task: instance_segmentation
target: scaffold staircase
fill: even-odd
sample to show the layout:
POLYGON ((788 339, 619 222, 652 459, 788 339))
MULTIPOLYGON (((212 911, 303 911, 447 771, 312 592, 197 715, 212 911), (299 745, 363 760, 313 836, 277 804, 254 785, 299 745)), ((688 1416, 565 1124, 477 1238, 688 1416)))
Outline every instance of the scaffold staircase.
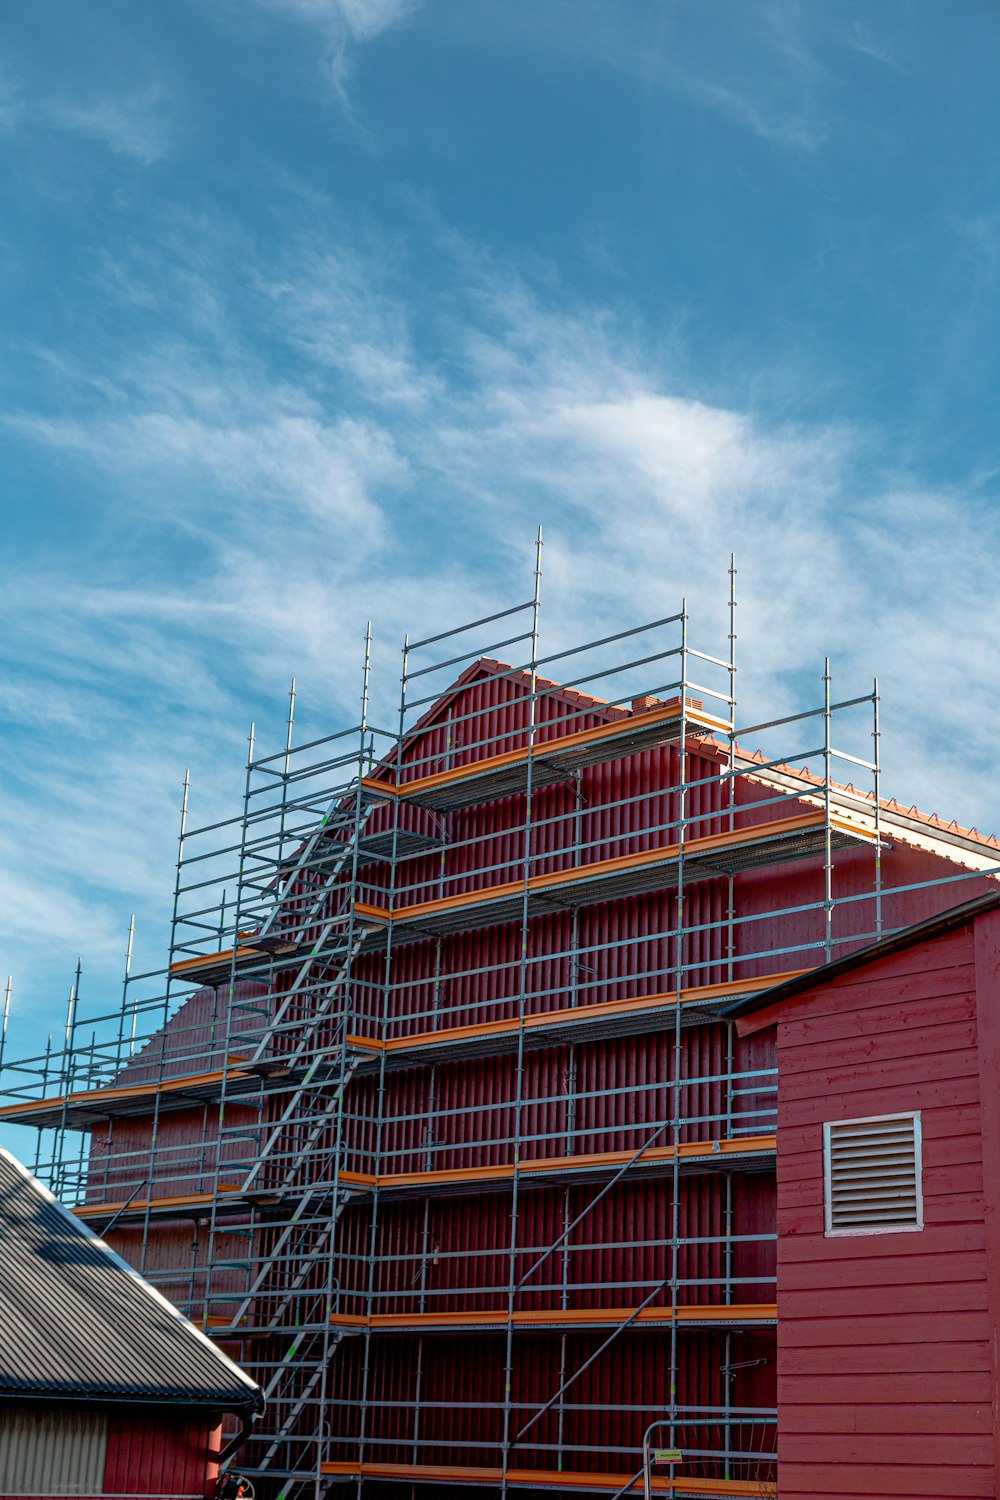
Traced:
POLYGON ((467 1489, 636 1493, 644 1472, 604 1473, 605 1460, 631 1469, 652 1400, 707 1495, 774 1494, 773 1415, 765 1400, 738 1406, 703 1361, 681 1407, 688 1348, 728 1342, 773 1337, 768 1258, 732 1264, 772 1237, 755 1219, 739 1234, 743 1176, 774 1173, 773 1070, 768 1056, 735 1057, 726 1004, 834 955, 847 939, 833 915, 866 911, 882 930, 877 692, 836 704, 824 677, 824 708, 801 716, 823 730, 821 777, 767 740, 793 718, 749 727, 768 747, 737 757, 733 597, 728 662, 688 646, 686 610, 547 656, 540 655, 538 573, 533 601, 404 646, 398 729, 368 727, 366 661, 362 724, 292 747, 292 711, 284 751, 255 761, 252 732, 243 812, 185 835, 186 788, 169 965, 128 980, 108 1045, 87 1042, 82 1012, 71 1008, 59 1094, 51 1057, 25 1060, 11 1110, 55 1136, 56 1164, 84 1183, 78 1212, 110 1228, 143 1268, 259 1380, 269 1408, 238 1462, 269 1500, 305 1500, 337 1485, 467 1489), (843 757, 872 775, 871 801, 835 783, 832 713, 872 705, 874 758, 843 757), (813 862, 815 883, 793 908, 776 882, 773 911, 740 906, 741 881, 795 860, 813 862), (653 1342, 651 1386, 623 1389, 611 1439, 595 1436, 611 1405, 601 1385, 653 1342), (408 1339, 422 1350, 413 1389, 395 1390, 384 1374, 408 1339), (70 1130, 89 1131, 108 1156, 69 1158, 70 1130), (453 1402, 454 1371, 482 1368, 483 1384, 453 1402), (134 1166, 136 1127, 119 1121, 149 1120, 148 1155, 134 1166), (680 1216, 686 1200, 718 1206, 718 1222, 680 1216), (863 888, 846 877, 865 849, 874 862, 863 888), (660 1215, 647 1267, 646 1203, 660 1215))
MULTIPOLYGON (((358 795, 357 783, 335 795, 317 824, 268 887, 274 900, 265 918, 248 934, 237 917, 227 1020, 227 1049, 239 1052, 241 1070, 259 1075, 255 1122, 240 1118, 248 1101, 240 1095, 235 1124, 226 1122, 226 1100, 222 1098, 205 1307, 211 1334, 220 1341, 245 1340, 245 1360, 254 1365, 256 1352, 292 1334, 274 1360, 265 1353, 258 1373, 274 1418, 266 1441, 243 1467, 288 1481, 314 1476, 315 1466, 303 1471, 316 1439, 301 1429, 331 1356, 346 1331, 334 1322, 341 1291, 332 1274, 336 1232, 345 1206, 359 1190, 354 1178, 345 1179, 344 1109, 351 1081, 368 1054, 351 1034, 353 964, 371 928, 355 912, 362 838, 375 803, 358 795), (232 1204, 252 1212, 251 1243, 246 1261, 215 1260, 215 1245, 232 1231, 221 1209, 232 1204), (224 1296, 235 1305, 230 1316, 212 1318, 211 1266, 246 1269, 244 1290, 224 1296), (242 1170, 239 1184, 223 1195, 221 1177, 232 1174, 234 1161, 226 1146, 244 1142, 237 1159, 242 1170), (255 978, 264 969, 267 984, 238 986, 237 977, 255 978), (241 970, 236 962, 241 952, 250 954, 241 970)), ((238 909, 259 905, 262 889, 251 873, 241 877, 238 909)))

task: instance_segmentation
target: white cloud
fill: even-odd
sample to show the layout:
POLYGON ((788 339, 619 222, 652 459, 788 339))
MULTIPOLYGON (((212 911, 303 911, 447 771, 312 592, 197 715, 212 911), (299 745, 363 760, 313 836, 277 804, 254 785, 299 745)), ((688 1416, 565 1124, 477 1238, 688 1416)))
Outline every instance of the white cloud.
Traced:
POLYGON ((433 325, 432 356, 422 351, 405 263, 306 212, 275 258, 254 258, 230 226, 205 224, 164 251, 142 246, 106 285, 132 305, 170 304, 171 339, 151 331, 138 343, 88 337, 49 364, 52 407, 6 414, 9 432, 72 471, 80 492, 96 486, 105 514, 116 506, 120 543, 105 569, 82 578, 73 560, 20 576, 1 598, 4 704, 21 752, 8 758, 0 828, 9 910, 24 904, 16 966, 0 950, 0 972, 50 972, 54 945, 67 972, 79 948, 114 975, 129 911, 138 909, 145 962, 160 960, 181 773, 192 765, 197 822, 238 810, 243 736, 255 716, 260 746, 279 744, 289 676, 299 676, 302 736, 349 724, 357 713, 364 620, 375 619, 374 716, 392 722, 401 635, 442 628, 527 596, 534 528, 544 522, 543 650, 671 612, 688 595, 694 645, 724 655, 729 551, 740 564, 739 687, 742 723, 818 703, 824 654, 833 656, 835 694, 852 696, 881 675, 886 791, 980 826, 1000 823, 991 777, 997 640, 990 561, 1000 542, 990 495, 928 491, 903 475, 872 474, 871 437, 824 425, 792 425, 687 395, 670 367, 604 308, 568 305, 480 251, 446 235, 437 247, 453 270, 447 292, 421 300, 420 326, 433 325), (247 329, 266 325, 268 354, 252 351, 247 329))
POLYGON ((86 102, 69 100, 53 101, 39 109, 39 117, 58 128, 98 140, 115 154, 134 159, 147 167, 168 155, 174 132, 171 102, 162 86, 155 85, 136 93, 117 97, 103 97, 86 102))
POLYGON ((263 278, 258 285, 286 339, 308 359, 347 376, 374 401, 419 404, 439 393, 438 383, 426 368, 420 368, 413 348, 407 311, 397 298, 386 296, 373 283, 372 258, 340 245, 335 253, 311 247, 295 247, 286 274, 278 279, 263 278))
POLYGON ((86 98, 48 97, 36 91, 18 90, 0 71, 0 128, 33 132, 59 131, 98 143, 115 155, 149 166, 165 158, 171 150, 175 134, 174 103, 164 84, 155 83, 137 91, 86 98))
POLYGON ((406 19, 416 10, 421 0, 258 0, 259 4, 276 13, 318 26, 333 36, 345 35, 356 41, 369 41, 406 19))
POLYGON ((620 72, 647 88, 665 90, 720 115, 771 144, 807 154, 821 148, 830 133, 824 71, 809 35, 819 21, 814 11, 795 0, 745 0, 722 9, 684 0, 638 0, 626 7, 609 0, 539 0, 513 10, 501 0, 485 0, 461 19, 470 28, 485 24, 504 34, 514 27, 534 43, 579 56, 620 72))
POLYGON ((382 484, 399 483, 406 469, 388 434, 371 424, 347 418, 328 424, 308 415, 269 417, 262 409, 259 420, 211 421, 156 410, 88 425, 59 419, 11 418, 10 423, 52 447, 86 457, 147 489, 154 507, 162 502, 162 476, 169 472, 171 484, 178 485, 176 511, 196 510, 202 517, 216 509, 231 510, 227 502, 248 500, 256 507, 273 506, 279 515, 310 508, 323 522, 372 530, 380 525, 380 514, 369 493, 382 484))
POLYGON ((904 71, 899 55, 899 33, 893 36, 892 42, 884 35, 878 34, 868 25, 854 19, 846 26, 836 32, 842 42, 852 50, 868 58, 872 61, 889 67, 898 72, 904 71))
POLYGON ((344 105, 348 104, 346 86, 353 62, 353 51, 357 46, 372 42, 384 33, 408 20, 420 6, 422 0, 256 0, 257 5, 277 16, 316 27, 323 40, 325 65, 331 82, 344 105))

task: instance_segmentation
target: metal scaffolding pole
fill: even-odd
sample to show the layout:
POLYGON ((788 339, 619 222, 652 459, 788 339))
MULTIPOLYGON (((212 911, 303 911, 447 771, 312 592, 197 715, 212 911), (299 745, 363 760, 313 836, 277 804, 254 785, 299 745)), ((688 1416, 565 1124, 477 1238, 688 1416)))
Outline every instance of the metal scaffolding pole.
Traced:
POLYGON ((739 1331, 770 1327, 773 1233, 740 1215, 749 1174, 774 1170, 775 1067, 766 1054, 738 1052, 725 1004, 787 973, 829 959, 903 910, 907 893, 974 877, 971 873, 887 889, 882 864, 878 692, 835 704, 826 660, 821 708, 736 731, 736 562, 729 559, 729 657, 708 656, 691 645, 686 602, 677 614, 543 656, 539 648, 542 533, 538 532, 532 599, 404 646, 396 728, 377 730, 369 715, 371 631, 366 636, 360 725, 296 747, 294 680, 281 752, 248 755, 241 816, 188 830, 185 786, 168 969, 135 975, 130 934, 121 1006, 103 1018, 75 982, 64 1037, 39 1058, 12 1061, 0 1027, 0 1058, 16 1109, 52 1135, 50 1170, 210 1335, 238 1353, 270 1394, 270 1416, 242 1460, 269 1494, 303 1500, 345 1480, 360 1496, 389 1453, 404 1484, 435 1484, 454 1411, 456 1464, 465 1459, 504 1500, 529 1475, 634 1467, 652 1417, 714 1484, 736 1483, 773 1412, 741 1403, 730 1372, 721 1391, 692 1387, 688 1353, 720 1327, 725 1373, 740 1369, 739 1331), (612 1373, 648 1327, 668 1332, 664 1377, 600 1401, 599 1374, 580 1380, 606 1354, 612 1373), (486 1384, 442 1395, 441 1350, 480 1331, 486 1384), (748 904, 743 873, 805 861, 802 894, 748 904), (871 760, 839 747, 843 712, 872 703, 871 760), (609 1229, 646 1181, 657 1216, 609 1229), (743 736, 800 735, 792 756, 750 751, 743 736), (542 1385, 521 1352, 543 1337, 548 1374, 542 1385), (835 781, 842 763, 869 778, 860 793, 835 781), (607 1417, 612 1436, 599 1450, 587 1432, 607 1417), (714 1183, 704 1219, 696 1182, 714 1183))
POLYGON ((517 1021, 517 1041, 514 1115, 513 1170, 508 1258, 507 1321, 502 1400, 503 1424, 501 1443, 501 1496, 504 1500, 508 1492, 507 1476, 513 1407, 514 1337, 514 1313, 517 1294, 517 1275, 519 1200, 519 1173, 523 1108, 524 1058, 524 1025, 530 985, 530 962, 529 958, 530 916, 529 894, 533 849, 533 777, 537 708, 538 649, 541 584, 542 530, 539 526, 536 540, 534 580, 530 638, 531 642, 526 731, 527 767, 522 852, 523 885, 520 924, 520 958, 517 1021))

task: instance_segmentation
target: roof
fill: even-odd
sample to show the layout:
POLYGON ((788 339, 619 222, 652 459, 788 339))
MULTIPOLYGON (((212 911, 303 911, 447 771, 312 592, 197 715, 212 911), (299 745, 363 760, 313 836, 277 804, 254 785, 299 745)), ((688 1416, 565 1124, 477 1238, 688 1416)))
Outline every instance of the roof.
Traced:
POLYGON ((0 1399, 36 1398, 203 1405, 221 1411, 250 1412, 264 1408, 259 1387, 102 1241, 68 1211, 9 1153, 0 1149, 0 1399))
MULTIPOLYGON (((1000 861, 1000 838, 920 810, 914 805, 906 807, 894 798, 878 798, 879 811, 886 831, 897 830, 904 839, 924 843, 918 836, 924 832, 927 847, 958 860, 964 854, 979 853, 974 867, 994 871, 1000 861)), ((801 783, 803 800, 822 794, 825 782, 806 767, 770 761, 762 750, 746 750, 738 742, 731 747, 739 770, 750 778, 794 792, 801 783)), ((530 672, 485 656, 470 664, 450 688, 446 689, 410 732, 414 735, 427 728, 454 694, 489 676, 503 676, 525 688, 530 682, 530 672)), ((630 705, 612 703, 540 676, 536 680, 537 688, 564 700, 568 706, 603 714, 610 719, 619 719, 671 700, 644 698, 630 705)), ((875 794, 834 780, 830 787, 836 799, 870 817, 874 816, 875 794)), ((729 742, 706 736, 699 741, 699 752, 729 756, 729 742)), ((691 707, 703 708, 702 700, 688 696, 691 707)))
MULTIPOLYGON (((894 827, 902 829, 911 836, 921 831, 926 831, 929 848, 932 841, 966 852, 973 850, 982 851, 984 857, 979 867, 993 870, 1000 858, 1000 841, 995 835, 982 833, 976 828, 966 828, 955 820, 946 821, 937 814, 926 814, 914 805, 907 807, 894 798, 879 798, 877 804, 887 832, 894 827)), ((733 748, 737 766, 749 779, 795 791, 796 783, 804 783, 803 800, 821 796, 825 785, 823 778, 812 773, 805 767, 768 761, 762 751, 746 750, 737 745, 733 748)), ((874 815, 875 800, 873 792, 833 780, 830 784, 835 801, 845 799, 862 811, 869 810, 874 815)), ((715 740, 715 749, 726 749, 715 740)))
MULTIPOLYGON (((412 725, 405 731, 404 742, 408 747, 426 731, 435 726, 457 696, 492 679, 504 679, 525 695, 531 688, 531 671, 494 658, 483 656, 469 663, 452 683, 441 691, 412 725)), ((600 713, 611 721, 628 717, 632 710, 622 705, 609 703, 604 699, 571 687, 564 687, 555 681, 536 674, 535 681, 536 690, 561 700, 572 709, 600 713)))
MULTIPOLYGON (((979 831, 899 803, 895 798, 879 798, 877 806, 883 832, 966 867, 996 876, 1000 864, 1000 838, 979 831)), ((728 761, 731 754, 737 770, 749 779, 800 797, 804 801, 817 800, 824 795, 825 781, 802 766, 770 761, 761 750, 746 750, 739 744, 709 734, 698 738, 698 753, 728 761)), ((485 655, 469 663, 450 686, 443 690, 404 735, 407 748, 438 721, 442 713, 460 693, 491 678, 506 678, 515 689, 527 690, 531 681, 530 671, 485 655)), ((591 712, 613 722, 680 699, 665 700, 646 695, 627 704, 609 701, 538 675, 536 688, 581 713, 591 712)), ((830 781, 830 794, 835 805, 873 824, 875 820, 875 794, 838 781, 830 781)), ((390 774, 395 761, 385 760, 371 775, 390 774)), ((702 700, 687 696, 691 708, 703 709, 702 700)))
POLYGON ((962 903, 871 943, 849 954, 755 995, 737 1001, 719 1012, 727 1017, 743 1017, 778 1005, 797 995, 817 988, 851 971, 920 943, 938 937, 965 925, 981 915, 1000 907, 1000 892, 992 892, 962 903))

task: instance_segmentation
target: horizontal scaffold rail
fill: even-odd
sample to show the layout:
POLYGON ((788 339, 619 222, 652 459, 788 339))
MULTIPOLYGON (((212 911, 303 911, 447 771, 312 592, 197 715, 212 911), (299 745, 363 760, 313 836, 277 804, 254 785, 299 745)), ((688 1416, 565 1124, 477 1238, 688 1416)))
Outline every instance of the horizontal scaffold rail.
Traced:
POLYGON ((223 1078, 248 1079, 254 1077, 237 1066, 246 1059, 230 1058, 231 1067, 128 1085, 117 1085, 104 1089, 78 1091, 45 1099, 20 1101, 0 1108, 0 1120, 51 1129, 63 1123, 64 1111, 68 1122, 81 1130, 114 1117, 132 1115, 141 1116, 151 1111, 159 1094, 161 1108, 179 1108, 216 1097, 223 1078))
MULTIPOLYGON (((126 1200, 117 1202, 90 1202, 71 1208, 75 1216, 88 1221, 95 1221, 113 1217, 120 1222, 144 1218, 148 1212, 151 1217, 170 1218, 201 1218, 209 1216, 214 1202, 218 1216, 245 1212, 252 1208, 266 1209, 301 1200, 307 1193, 321 1204, 338 1195, 332 1182, 325 1194, 314 1185, 283 1197, 264 1188, 244 1189, 241 1183, 220 1184, 218 1195, 208 1192, 168 1195, 155 1198, 126 1200)), ((339 1174, 340 1195, 349 1195, 371 1191, 376 1180, 371 1174, 345 1171, 339 1174)))
POLYGON ((468 764, 401 782, 374 777, 362 778, 364 792, 372 798, 406 800, 438 812, 450 812, 466 806, 518 794, 526 789, 529 763, 534 788, 566 779, 576 771, 606 761, 623 758, 679 741, 683 723, 687 736, 697 739, 716 734, 728 737, 731 725, 689 701, 683 716, 679 699, 656 708, 535 744, 530 752, 527 747, 476 760, 468 764))
MULTIPOLYGON (((822 856, 826 846, 827 823, 823 810, 797 816, 659 846, 636 853, 579 865, 449 897, 404 905, 392 910, 358 902, 356 910, 374 929, 365 940, 364 947, 380 947, 391 925, 394 944, 519 920, 526 892, 529 916, 642 894, 674 884, 683 866, 685 882, 733 875, 772 864, 822 856)), ((830 838, 833 851, 874 841, 874 833, 844 819, 830 819, 830 838)))
MULTIPOLYGON (((0 1121, 46 1128, 66 1126, 84 1130, 112 1118, 145 1115, 157 1100, 160 1113, 218 1099, 225 1083, 227 1096, 236 1103, 241 1095, 283 1091, 295 1082, 291 1070, 282 1070, 280 1056, 263 1059, 259 1069, 249 1070, 244 1057, 232 1056, 229 1068, 33 1100, 24 1100, 0 1107, 0 1121)), ((638 1034, 659 1029, 665 1016, 672 1016, 679 1003, 684 1021, 695 1026, 717 1018, 732 1001, 760 994, 807 971, 797 970, 739 980, 640 997, 568 1007, 527 1016, 523 1023, 525 1047, 535 1048, 638 1034)), ((439 1029, 381 1041, 372 1037, 349 1034, 345 1040, 348 1050, 361 1055, 359 1073, 377 1067, 384 1052, 387 1068, 411 1067, 482 1054, 498 1055, 517 1049, 519 1024, 516 1017, 499 1021, 439 1029)))
MULTIPOLYGON (((391 1463, 368 1461, 327 1461, 320 1466, 326 1477, 351 1481, 367 1478, 411 1484, 483 1486, 497 1487, 504 1479, 504 1471, 494 1467, 391 1463)), ((613 1495, 623 1490, 629 1483, 631 1475, 531 1469, 508 1469, 505 1474, 508 1488, 533 1490, 546 1489, 613 1495)), ((689 1500, 714 1500, 718 1497, 759 1497, 765 1493, 760 1481, 687 1477, 675 1473, 672 1479, 658 1474, 651 1479, 652 1493, 684 1495, 689 1500)), ((641 1479, 633 1489, 636 1496, 642 1495, 641 1479)))
MULTIPOLYGON (((522 1159, 516 1169, 512 1163, 467 1169, 437 1169, 407 1173, 380 1174, 375 1180, 379 1191, 397 1195, 460 1192, 478 1189, 486 1190, 518 1180, 527 1185, 598 1180, 631 1162, 629 1178, 653 1173, 674 1160, 674 1146, 650 1146, 638 1156, 631 1150, 522 1159)), ((773 1133, 749 1137, 682 1143, 679 1149, 680 1169, 688 1172, 734 1170, 766 1171, 773 1166, 777 1139, 773 1133)))
MULTIPOLYGON (((528 917, 646 893, 675 883, 683 867, 685 882, 735 875, 763 866, 822 856, 826 850, 827 822, 823 809, 791 817, 654 847, 637 853, 592 862, 434 900, 404 904, 394 909, 356 900, 353 908, 359 925, 370 928, 362 946, 370 950, 384 945, 390 926, 395 944, 520 920, 526 893, 528 917)), ((255 948, 249 940, 235 949, 182 960, 170 966, 171 975, 193 982, 208 983, 237 969, 244 978, 274 968, 276 952, 255 948)), ((842 818, 831 818, 829 831, 833 852, 858 844, 872 845, 874 831, 842 818)), ((305 946, 286 952, 289 963, 313 951, 305 946)))
MULTIPOLYGON (((660 1030, 669 1015, 672 1024, 676 1008, 680 1004, 683 1024, 696 1025, 717 1019, 726 1006, 741 998, 757 995, 808 971, 795 971, 699 986, 640 997, 590 1003, 527 1015, 523 1022, 524 1046, 531 1050, 571 1042, 581 1043, 660 1030)), ((489 1022, 442 1028, 389 1039, 382 1045, 388 1068, 433 1063, 479 1055, 499 1055, 517 1050, 520 1024, 516 1017, 489 1022)))
MULTIPOLYGON (((232 949, 206 955, 197 954, 174 962, 170 965, 170 974, 182 978, 188 975, 197 975, 199 984, 209 982, 202 976, 209 975, 215 977, 215 982, 220 983, 230 974, 234 960, 234 954, 232 949)), ((273 963, 276 956, 293 955, 298 945, 294 942, 258 941, 255 933, 240 933, 240 940, 235 952, 235 964, 242 969, 247 963, 267 961, 273 963)))
POLYGON ((538 1331, 568 1330, 575 1331, 600 1330, 628 1323, 633 1328, 677 1325, 689 1328, 748 1328, 773 1326, 777 1321, 776 1303, 724 1304, 630 1307, 582 1309, 515 1310, 510 1316, 506 1309, 481 1311, 406 1313, 388 1313, 365 1315, 331 1314, 331 1325, 350 1333, 411 1333, 504 1331, 509 1327, 538 1331))
MULTIPOLYGON (((353 1195, 376 1190, 398 1196, 435 1196, 502 1189, 515 1180, 529 1186, 597 1181, 631 1162, 630 1177, 647 1175, 674 1161, 674 1146, 650 1146, 637 1157, 631 1150, 524 1159, 516 1167, 511 1163, 461 1169, 434 1169, 401 1173, 369 1174, 344 1169, 337 1180, 341 1193, 353 1195)), ((685 1173, 721 1171, 769 1171, 775 1161, 776 1135, 762 1135, 680 1144, 680 1170, 685 1173)), ((162 1217, 201 1217, 213 1202, 213 1194, 202 1192, 156 1198, 82 1204, 72 1211, 85 1220, 142 1218, 148 1213, 162 1217)), ((221 1184, 217 1211, 232 1213, 255 1207, 267 1209, 296 1201, 307 1191, 315 1198, 316 1186, 281 1197, 260 1186, 245 1194, 239 1184, 221 1184)))
MULTIPOLYGON (((241 1097, 285 1090, 294 1085, 305 1069, 282 1067, 280 1056, 265 1059, 255 1068, 247 1066, 248 1058, 232 1057, 228 1068, 88 1091, 38 1100, 27 1100, 0 1107, 0 1121, 28 1125, 41 1129, 61 1127, 89 1129, 112 1118, 143 1117, 157 1107, 161 1113, 219 1100, 224 1086, 228 1098, 237 1103, 241 1097)), ((382 1048, 376 1040, 348 1035, 346 1042, 348 1052, 371 1052, 376 1059, 382 1048)), ((320 1074, 319 1082, 339 1078, 339 1064, 331 1064, 328 1074, 320 1074)))
MULTIPOLYGON (((230 1068, 75 1093, 36 1100, 23 1100, 0 1108, 0 1121, 49 1128, 65 1125, 83 1130, 114 1117, 140 1116, 148 1112, 159 1093, 159 1111, 179 1109, 218 1098, 225 1081, 227 1096, 236 1102, 243 1095, 286 1090, 293 1080, 291 1071, 280 1068, 280 1057, 265 1060, 257 1071, 247 1069, 243 1057, 233 1057, 230 1068)), ((523 1022, 525 1047, 532 1048, 640 1034, 657 1029, 679 1003, 686 1024, 696 1025, 718 1018, 728 1003, 766 991, 808 971, 796 970, 772 975, 692 988, 649 996, 563 1008, 526 1017, 523 1022)), ((499 1055, 517 1048, 519 1022, 511 1019, 435 1030, 381 1041, 371 1037, 348 1035, 347 1048, 361 1054, 360 1073, 376 1067, 384 1051, 388 1069, 484 1054, 499 1055)))
MULTIPOLYGON (((250 934, 241 935, 241 941, 235 951, 230 948, 177 960, 169 966, 169 975, 180 980, 205 985, 219 986, 229 980, 235 968, 242 976, 259 977, 274 970, 276 966, 284 969, 298 961, 321 958, 324 966, 336 966, 349 956, 350 948, 345 931, 340 931, 337 942, 320 951, 313 945, 279 937, 256 937, 250 934)), ((381 920, 379 910, 356 901, 353 908, 362 926, 380 926, 381 920)))

